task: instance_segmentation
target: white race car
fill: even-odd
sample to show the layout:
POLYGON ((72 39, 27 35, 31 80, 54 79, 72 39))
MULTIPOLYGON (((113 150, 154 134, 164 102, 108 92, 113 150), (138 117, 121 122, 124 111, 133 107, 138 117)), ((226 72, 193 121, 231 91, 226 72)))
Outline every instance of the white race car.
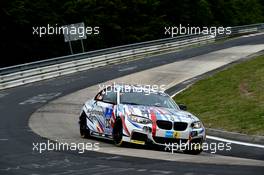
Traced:
POLYGON ((115 145, 120 146, 127 142, 138 144, 143 144, 152 143, 160 145, 173 144, 177 144, 181 147, 185 146, 184 152, 194 154, 199 154, 202 150, 201 146, 205 138, 205 129, 201 121, 197 117, 186 111, 186 106, 182 105, 177 105, 168 94, 150 89, 142 88, 142 86, 134 85, 116 85, 114 86, 109 86, 96 94, 95 98, 87 101, 83 107, 79 119, 80 129, 80 133, 82 137, 88 138, 92 136, 110 139, 114 141, 115 145))

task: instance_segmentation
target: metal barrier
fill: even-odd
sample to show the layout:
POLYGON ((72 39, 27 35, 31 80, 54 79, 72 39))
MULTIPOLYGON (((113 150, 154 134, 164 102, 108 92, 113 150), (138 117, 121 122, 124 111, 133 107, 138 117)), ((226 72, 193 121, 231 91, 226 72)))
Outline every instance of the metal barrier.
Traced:
POLYGON ((188 35, 145 42, 109 48, 105 49, 67 56, 61 57, 40 61, 8 67, 0 69, 0 89, 4 89, 29 83, 72 73, 110 64, 119 63, 125 61, 136 59, 152 54, 173 51, 186 47, 199 44, 204 44, 228 37, 239 35, 264 31, 264 23, 257 24, 242 26, 232 27, 231 30, 232 31, 230 35, 225 35, 227 34, 212 36, 214 35, 188 35))

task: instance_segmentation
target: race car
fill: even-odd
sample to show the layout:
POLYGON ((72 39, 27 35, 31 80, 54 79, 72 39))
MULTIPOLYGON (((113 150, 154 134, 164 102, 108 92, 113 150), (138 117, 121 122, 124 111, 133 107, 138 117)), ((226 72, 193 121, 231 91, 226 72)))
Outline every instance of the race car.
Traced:
POLYGON ((205 129, 201 121, 194 115, 186 111, 187 107, 183 105, 177 105, 169 95, 161 91, 145 88, 141 88, 144 86, 134 85, 119 85, 115 84, 106 87, 100 91, 95 95, 94 99, 88 100, 84 105, 80 114, 79 121, 81 137, 87 138, 94 137, 98 137, 113 140, 114 144, 121 147, 124 143, 144 144, 154 144, 158 145, 179 144, 176 146, 184 147, 183 153, 198 154, 203 151, 201 146, 205 139, 205 129))

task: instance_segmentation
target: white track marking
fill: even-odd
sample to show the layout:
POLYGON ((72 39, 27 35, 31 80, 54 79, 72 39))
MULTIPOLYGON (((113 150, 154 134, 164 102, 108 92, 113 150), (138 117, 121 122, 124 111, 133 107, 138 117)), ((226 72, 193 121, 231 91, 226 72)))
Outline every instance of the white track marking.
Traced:
POLYGON ((262 148, 264 149, 264 145, 256 144, 245 142, 231 140, 218 137, 212 136, 207 135, 206 138, 219 141, 226 142, 227 142, 240 145, 253 147, 262 148))
MULTIPOLYGON (((219 141, 226 142, 227 142, 240 145, 253 147, 262 148, 264 149, 264 145, 256 144, 245 142, 231 140, 218 137, 212 136, 207 135, 206 138, 219 141)), ((181 92, 187 89, 190 85, 186 87, 177 92, 171 96, 172 98, 181 92)))
POLYGON ((7 141, 9 139, 0 139, 0 141, 7 141))
POLYGON ((248 37, 250 37, 264 34, 264 32, 259 33, 253 34, 241 36, 241 38, 248 37))
POLYGON ((46 103, 47 101, 52 99, 62 94, 59 92, 57 93, 48 93, 40 94, 29 99, 18 104, 23 105, 29 104, 42 103, 46 103))
POLYGON ((137 68, 137 66, 131 66, 133 67, 128 67, 119 69, 118 71, 121 72, 133 70, 137 68))
POLYGON ((0 93, 0 98, 4 97, 8 95, 8 93, 0 93))
POLYGON ((179 91, 178 91, 172 95, 171 94, 171 98, 172 98, 183 91, 190 87, 192 84, 191 84, 187 86, 179 91))

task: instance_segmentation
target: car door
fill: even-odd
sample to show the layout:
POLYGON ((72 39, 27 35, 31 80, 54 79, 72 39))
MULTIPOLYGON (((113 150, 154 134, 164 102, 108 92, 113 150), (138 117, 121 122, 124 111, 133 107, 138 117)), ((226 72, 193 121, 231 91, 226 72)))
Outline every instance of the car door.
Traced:
POLYGON ((97 127, 96 125, 97 131, 97 132, 103 135, 104 136, 111 137, 112 135, 112 128, 113 122, 114 122, 112 113, 113 113, 114 106, 116 105, 117 97, 117 93, 114 91, 107 89, 102 90, 95 99, 95 104, 93 110, 94 113, 97 113, 98 125, 97 127))

